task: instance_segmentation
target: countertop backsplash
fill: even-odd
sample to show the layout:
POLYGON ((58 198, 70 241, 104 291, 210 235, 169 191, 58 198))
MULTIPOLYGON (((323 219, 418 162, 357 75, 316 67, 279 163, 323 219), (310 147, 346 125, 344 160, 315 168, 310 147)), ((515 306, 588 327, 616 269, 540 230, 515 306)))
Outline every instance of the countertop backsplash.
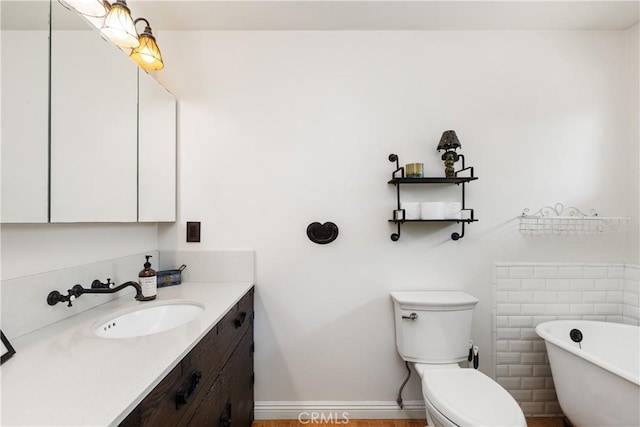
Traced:
POLYGON ((46 300, 47 296, 51 291, 56 290, 64 294, 76 284, 80 284, 85 288, 90 287, 93 280, 98 279, 104 283, 108 277, 114 283, 118 285, 130 280, 136 280, 145 260, 144 255, 152 255, 153 268, 157 268, 158 251, 138 254, 81 265, 42 273, 5 280, 1 282, 2 299, 1 304, 1 325, 3 333, 11 340, 51 324, 128 294, 133 293, 133 288, 122 290, 116 294, 106 295, 84 295, 74 301, 72 307, 68 307, 63 302, 50 307, 46 300))
POLYGON ((255 282, 254 251, 163 251, 160 253, 159 270, 177 269, 183 264, 187 266, 182 273, 182 282, 255 282))

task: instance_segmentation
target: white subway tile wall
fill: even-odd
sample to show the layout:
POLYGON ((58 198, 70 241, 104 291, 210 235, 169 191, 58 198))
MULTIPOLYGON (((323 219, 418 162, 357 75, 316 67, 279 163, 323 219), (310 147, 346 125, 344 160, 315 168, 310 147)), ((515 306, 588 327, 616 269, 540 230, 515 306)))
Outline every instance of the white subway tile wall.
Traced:
POLYGON ((636 265, 632 266, 627 265, 624 269, 623 279, 622 300, 622 311, 623 323, 636 325, 640 325, 640 266, 636 265))
POLYGON ((494 353, 496 380, 516 399, 527 416, 562 415, 556 396, 544 342, 535 332, 535 326, 542 322, 560 319, 584 319, 640 325, 640 266, 617 264, 495 263, 494 268, 494 332, 495 340, 494 353))

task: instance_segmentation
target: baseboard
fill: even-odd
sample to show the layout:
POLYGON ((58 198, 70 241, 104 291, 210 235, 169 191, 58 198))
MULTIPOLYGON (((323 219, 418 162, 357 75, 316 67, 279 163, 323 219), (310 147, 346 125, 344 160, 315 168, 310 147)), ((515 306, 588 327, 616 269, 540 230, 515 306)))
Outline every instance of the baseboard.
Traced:
POLYGON ((425 419, 424 401, 404 401, 404 409, 400 409, 395 401, 256 401, 254 415, 256 420, 297 419, 319 419, 333 421, 343 421, 351 419, 425 419))

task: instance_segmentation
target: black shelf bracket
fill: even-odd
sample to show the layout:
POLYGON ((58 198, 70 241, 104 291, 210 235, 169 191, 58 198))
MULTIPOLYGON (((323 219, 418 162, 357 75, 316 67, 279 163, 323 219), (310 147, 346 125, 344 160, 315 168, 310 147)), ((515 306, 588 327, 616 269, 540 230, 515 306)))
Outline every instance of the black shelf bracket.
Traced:
MULTIPOLYGON (((394 213, 394 218, 397 222, 397 233, 391 234, 391 240, 395 241, 399 240, 401 232, 401 224, 405 219, 405 211, 400 206, 400 189, 399 185, 396 185, 396 191, 397 209, 394 213)), ((396 162, 396 168, 392 174, 392 181, 400 178, 400 179, 404 178, 404 167, 399 166, 399 157, 395 154, 390 154, 388 158, 390 162, 396 162)))
POLYGON ((391 236, 390 235, 392 241, 398 241, 400 237, 401 233, 401 222, 397 222, 397 233, 392 233, 391 236))
POLYGON ((396 169, 392 174, 392 179, 399 178, 404 178, 404 167, 399 166, 399 159, 397 155, 395 154, 389 154, 388 158, 390 162, 395 162, 396 164, 396 169), (398 173, 400 173, 400 176, 397 176, 398 173))
POLYGON ((460 238, 464 237, 465 223, 463 222, 461 226, 461 233, 459 233, 455 232, 451 234, 451 239, 455 241, 459 240, 460 238))
POLYGON ((460 232, 455 232, 451 234, 451 239, 456 241, 464 237, 465 231, 465 224, 479 221, 474 216, 474 210, 465 207, 465 184, 478 179, 474 174, 474 167, 465 167, 465 160, 463 155, 459 153, 459 157, 462 161, 462 168, 455 172, 455 177, 435 177, 413 178, 406 178, 404 168, 399 163, 399 157, 395 154, 390 154, 387 159, 396 165, 396 169, 392 173, 391 180, 387 183, 395 185, 396 189, 396 210, 393 211, 391 222, 397 224, 397 232, 392 233, 390 237, 392 241, 399 241, 401 234, 401 228, 403 224, 408 222, 439 223, 461 223, 461 228, 460 232), (447 219, 407 220, 405 214, 405 210, 401 209, 400 184, 455 184, 461 186, 461 210, 469 212, 469 219, 447 219), (457 175, 465 171, 469 171, 461 176, 457 175))

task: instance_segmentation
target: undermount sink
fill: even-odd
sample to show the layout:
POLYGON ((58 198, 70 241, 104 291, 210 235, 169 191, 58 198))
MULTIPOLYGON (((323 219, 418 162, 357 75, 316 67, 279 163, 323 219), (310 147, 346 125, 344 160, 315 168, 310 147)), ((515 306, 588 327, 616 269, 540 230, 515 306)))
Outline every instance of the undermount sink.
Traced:
POLYGON ((93 333, 99 337, 108 338, 127 338, 138 337, 162 332, 184 324, 197 318, 204 310, 204 305, 193 301, 174 300, 152 303, 146 306, 137 306, 128 310, 120 311, 100 320, 93 325, 93 333))

